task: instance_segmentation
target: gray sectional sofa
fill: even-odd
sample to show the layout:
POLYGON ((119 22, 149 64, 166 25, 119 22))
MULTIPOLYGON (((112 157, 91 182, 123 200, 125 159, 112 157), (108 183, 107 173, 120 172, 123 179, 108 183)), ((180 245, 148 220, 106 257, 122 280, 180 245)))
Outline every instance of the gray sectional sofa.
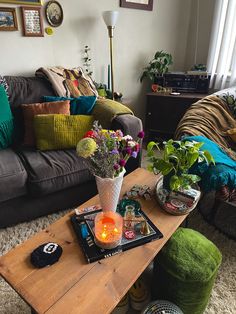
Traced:
MULTIPOLYGON (((94 179, 80 157, 78 157, 74 149, 67 150, 45 151, 38 151, 34 148, 26 148, 21 145, 24 132, 24 122, 20 105, 29 103, 42 102, 42 96, 55 95, 50 83, 44 79, 36 77, 4 76, 9 86, 9 99, 11 107, 15 120, 16 140, 13 146, 0 151, 0 228, 6 227, 21 222, 25 221, 63 209, 70 208, 80 204, 96 194, 96 187, 94 179)), ((121 129, 125 134, 129 134, 135 138, 138 132, 142 130, 142 123, 140 119, 130 114, 116 116, 111 122, 110 129, 121 129)), ((136 159, 130 159, 126 168, 128 174, 140 165, 140 156, 136 159)), ((104 116, 107 110, 104 106, 104 116)))

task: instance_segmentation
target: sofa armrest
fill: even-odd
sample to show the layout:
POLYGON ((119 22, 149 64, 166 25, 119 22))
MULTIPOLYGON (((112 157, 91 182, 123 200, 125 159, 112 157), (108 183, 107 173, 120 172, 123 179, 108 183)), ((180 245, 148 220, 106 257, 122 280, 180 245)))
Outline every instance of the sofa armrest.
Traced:
POLYGON ((139 132, 143 130, 142 121, 138 118, 135 116, 128 114, 125 114, 117 116, 112 120, 111 126, 111 129, 114 130, 121 129, 122 131, 125 135, 129 134, 131 136, 136 140, 137 140, 137 136, 139 132))

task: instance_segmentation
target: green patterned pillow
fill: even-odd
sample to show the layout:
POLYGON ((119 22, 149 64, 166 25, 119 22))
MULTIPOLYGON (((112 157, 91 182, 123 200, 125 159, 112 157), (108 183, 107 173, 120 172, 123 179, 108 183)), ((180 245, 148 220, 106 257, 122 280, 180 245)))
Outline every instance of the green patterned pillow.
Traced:
POLYGON ((94 117, 90 115, 75 115, 51 114, 46 115, 36 115, 34 118, 34 124, 36 139, 36 143, 37 149, 42 150, 67 149, 71 148, 75 148, 79 140, 83 138, 84 134, 90 129, 91 129, 94 121, 94 117))
POLYGON ((13 117, 11 111, 10 106, 6 92, 4 86, 0 85, 0 149, 2 149, 6 148, 12 144, 14 127, 13 122, 13 117))

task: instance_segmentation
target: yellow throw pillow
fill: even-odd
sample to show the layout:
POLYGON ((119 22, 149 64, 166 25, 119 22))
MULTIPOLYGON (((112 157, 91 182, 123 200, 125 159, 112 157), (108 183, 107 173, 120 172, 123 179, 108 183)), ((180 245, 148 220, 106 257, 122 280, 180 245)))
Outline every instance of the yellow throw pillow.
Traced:
POLYGON ((37 149, 42 150, 67 149, 71 148, 75 148, 79 140, 83 138, 84 134, 91 129, 94 121, 94 117, 90 115, 75 115, 51 114, 46 115, 36 115, 34 118, 34 126, 36 138, 36 143, 37 149))
POLYGON ((227 135, 232 139, 232 141, 236 142, 236 128, 232 128, 234 129, 230 129, 226 131, 227 135))

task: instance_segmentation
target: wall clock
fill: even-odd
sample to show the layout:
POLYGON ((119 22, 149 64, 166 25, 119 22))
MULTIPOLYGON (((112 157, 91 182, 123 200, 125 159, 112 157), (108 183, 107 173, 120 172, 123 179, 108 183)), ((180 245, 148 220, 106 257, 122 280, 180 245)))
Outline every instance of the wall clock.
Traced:
POLYGON ((54 27, 57 27, 61 25, 63 20, 63 11, 61 5, 56 1, 49 1, 46 6, 46 18, 49 24, 54 27))

